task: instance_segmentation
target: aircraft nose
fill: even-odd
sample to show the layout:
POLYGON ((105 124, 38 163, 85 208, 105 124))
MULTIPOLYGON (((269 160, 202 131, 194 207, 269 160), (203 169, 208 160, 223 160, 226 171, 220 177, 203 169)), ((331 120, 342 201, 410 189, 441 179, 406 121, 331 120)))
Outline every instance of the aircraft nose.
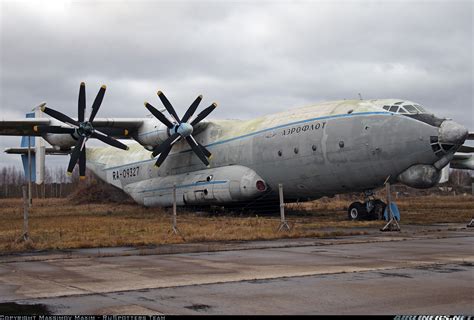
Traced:
POLYGON ((441 123, 439 130, 439 134, 438 138, 440 143, 443 144, 462 145, 466 139, 468 135, 468 130, 463 126, 451 120, 446 120, 441 123))

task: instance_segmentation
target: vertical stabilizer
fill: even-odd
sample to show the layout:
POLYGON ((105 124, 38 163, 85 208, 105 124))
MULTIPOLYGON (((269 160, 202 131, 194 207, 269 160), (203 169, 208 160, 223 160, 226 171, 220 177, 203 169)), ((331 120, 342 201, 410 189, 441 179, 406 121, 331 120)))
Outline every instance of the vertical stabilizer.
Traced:
MULTIPOLYGON (((35 180, 36 184, 41 184, 44 182, 45 160, 45 143, 44 139, 40 136, 36 136, 35 139, 35 165, 36 163, 35 170, 35 180)), ((40 109, 41 108, 36 108, 36 109, 34 113, 36 118, 41 118, 43 113, 40 109)))
MULTIPOLYGON (((31 181, 41 185, 44 181, 45 161, 45 147, 43 138, 39 136, 23 136, 21 139, 21 147, 26 148, 30 145, 31 151, 31 181)), ((28 154, 23 154, 21 155, 24 172, 26 179, 30 178, 29 177, 29 171, 28 154)), ((37 110, 26 114, 26 118, 37 118, 41 117, 41 112, 38 108, 37 110)))
MULTIPOLYGON (((36 142, 34 136, 23 136, 21 139, 21 147, 26 148, 30 147, 31 149, 31 182, 36 181, 36 160, 34 147, 36 142)), ((24 173, 27 180, 30 176, 29 169, 30 171, 30 166, 28 162, 28 154, 23 154, 21 155, 24 171, 24 173)), ((35 118, 35 112, 31 112, 26 114, 26 118, 35 118)))

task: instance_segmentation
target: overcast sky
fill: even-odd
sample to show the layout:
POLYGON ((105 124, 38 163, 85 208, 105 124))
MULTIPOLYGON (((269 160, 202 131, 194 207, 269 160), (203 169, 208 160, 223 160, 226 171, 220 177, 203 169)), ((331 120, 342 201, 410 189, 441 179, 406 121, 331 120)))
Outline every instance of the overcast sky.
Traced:
MULTIPOLYGON (((473 81, 473 1, 264 1, 260 2, 184 1, 0 1, 1 35, 0 53, 1 65, 0 102, 1 118, 20 118, 27 111, 44 100, 50 106, 75 117, 77 113, 77 98, 80 81, 85 81, 89 108, 101 84, 107 84, 107 92, 98 117, 145 117, 144 99, 161 108, 156 91, 163 90, 181 115, 197 95, 204 94, 203 107, 216 100, 220 106, 211 116, 215 118, 250 118, 322 101, 355 98, 361 93, 364 99, 381 98, 398 98, 416 101, 438 115, 450 117, 474 131, 473 81)), ((0 166, 18 164, 18 157, 0 152, 0 166)), ((19 138, 0 137, 0 148, 19 145, 19 138)), ((69 158, 55 158, 49 163, 66 166, 69 158)))

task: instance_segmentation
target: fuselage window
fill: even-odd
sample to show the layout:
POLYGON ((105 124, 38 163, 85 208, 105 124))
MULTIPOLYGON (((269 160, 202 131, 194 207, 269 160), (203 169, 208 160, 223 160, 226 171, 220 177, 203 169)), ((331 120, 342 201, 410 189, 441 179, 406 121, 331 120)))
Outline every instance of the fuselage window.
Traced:
POLYGON ((404 105, 404 108, 410 113, 418 113, 417 109, 415 108, 411 105, 404 105))
POLYGON ((398 109, 398 106, 391 106, 389 110, 391 112, 392 112, 396 113, 398 109))

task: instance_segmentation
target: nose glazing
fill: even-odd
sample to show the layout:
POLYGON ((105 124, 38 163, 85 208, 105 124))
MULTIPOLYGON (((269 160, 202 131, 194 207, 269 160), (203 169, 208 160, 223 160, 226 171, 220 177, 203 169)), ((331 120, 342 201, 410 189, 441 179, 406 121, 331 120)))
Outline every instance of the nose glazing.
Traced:
POLYGON ((462 145, 466 139, 468 135, 468 130, 463 126, 451 120, 446 120, 441 123, 439 130, 438 138, 440 143, 443 144, 462 145))

